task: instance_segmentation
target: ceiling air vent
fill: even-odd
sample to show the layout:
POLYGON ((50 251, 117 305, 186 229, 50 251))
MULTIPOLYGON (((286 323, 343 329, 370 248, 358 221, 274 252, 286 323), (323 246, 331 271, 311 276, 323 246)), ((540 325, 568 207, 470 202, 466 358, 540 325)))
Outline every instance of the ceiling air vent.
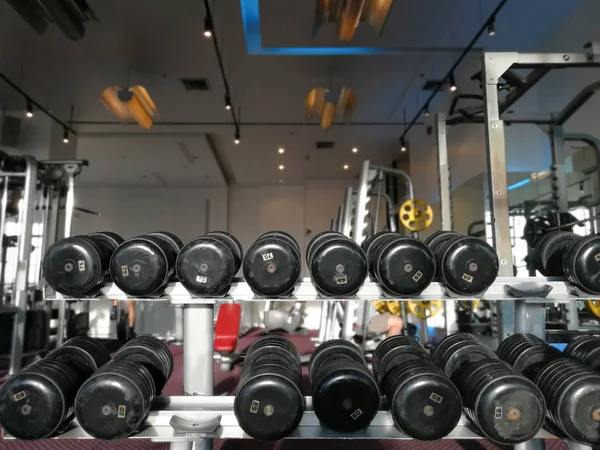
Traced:
POLYGON ((333 149, 335 146, 335 141, 316 141, 316 149, 333 149))
POLYGON ((209 85, 207 79, 197 78, 182 78, 181 80, 186 90, 195 90, 204 91, 209 90, 209 85))

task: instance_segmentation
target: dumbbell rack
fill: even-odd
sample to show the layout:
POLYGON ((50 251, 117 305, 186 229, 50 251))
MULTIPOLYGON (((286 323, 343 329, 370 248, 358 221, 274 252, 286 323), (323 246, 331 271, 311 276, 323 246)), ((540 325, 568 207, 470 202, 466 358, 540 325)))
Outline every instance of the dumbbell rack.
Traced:
MULTIPOLYGON (((192 297, 180 283, 171 283, 161 297, 133 299, 137 301, 160 301, 183 306, 184 328, 184 384, 185 396, 160 397, 156 399, 146 426, 131 439, 147 439, 160 442, 172 442, 172 449, 189 449, 194 441, 204 442, 206 449, 211 448, 211 438, 247 438, 239 426, 233 412, 233 396, 213 396, 213 315, 216 302, 264 301, 254 295, 248 285, 241 279, 236 279, 227 296, 209 299, 192 297)), ((573 286, 560 279, 536 278, 499 277, 489 289, 476 298, 495 301, 515 301, 545 308, 544 304, 572 302, 579 300, 600 300, 600 296, 596 297, 583 294, 573 286)), ((298 428, 289 438, 411 439, 396 429, 389 411, 382 409, 368 428, 362 432, 345 434, 327 431, 321 427, 312 409, 312 398, 306 397, 306 411, 298 428)), ((45 293, 47 301, 84 300, 88 301, 105 300, 125 300, 130 299, 112 283, 108 283, 97 297, 81 299, 67 298, 52 292, 49 288, 45 293)), ((320 298, 309 278, 303 278, 290 297, 276 299, 280 301, 310 301, 333 300, 320 298)), ((421 294, 410 299, 417 300, 474 300, 475 297, 456 296, 447 292, 441 283, 434 282, 421 294)), ((337 300, 373 301, 378 300, 391 300, 382 294, 377 283, 369 279, 354 298, 337 300)), ((458 425, 446 438, 451 439, 481 439, 464 415, 458 425)), ((91 438, 75 422, 66 431, 54 438, 91 438)), ((552 434, 541 429, 535 439, 557 438, 552 434)), ((523 320, 529 320, 530 309, 525 309, 523 320)), ((539 448, 532 440, 530 446, 522 446, 518 448, 539 448)), ((578 449, 590 448, 576 444, 578 449)), ((518 308, 514 320, 518 320, 518 308)))

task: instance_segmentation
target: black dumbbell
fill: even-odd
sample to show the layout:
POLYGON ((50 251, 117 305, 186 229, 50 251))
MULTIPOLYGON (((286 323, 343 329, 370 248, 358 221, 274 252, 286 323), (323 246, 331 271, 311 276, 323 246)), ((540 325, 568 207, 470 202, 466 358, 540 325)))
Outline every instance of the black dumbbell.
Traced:
POLYGON ((595 370, 600 369, 600 340, 597 336, 587 335, 580 335, 571 340, 565 348, 562 354, 566 357, 577 360, 595 370))
POLYGON ((387 235, 370 245, 375 248, 371 251, 372 259, 371 263, 373 274, 378 280, 383 291, 390 296, 408 296, 417 295, 427 288, 434 278, 436 264, 434 256, 430 250, 425 244, 414 238, 395 234, 397 235, 387 235))
POLYGON ((462 411, 461 397, 456 387, 430 359, 427 351, 410 336, 394 336, 381 341, 373 355, 373 368, 385 394, 395 425, 403 432, 416 439, 425 440, 433 440, 440 439, 449 434, 459 422, 462 411))
POLYGON ((179 240, 169 233, 163 232, 157 232, 150 235, 145 235, 126 240, 113 253, 110 263, 110 274, 117 287, 131 297, 155 297, 160 296, 175 273, 175 263, 177 255, 181 248, 179 240))
POLYGON ((241 264, 241 244, 231 235, 224 232, 212 232, 194 239, 186 244, 180 251, 176 261, 176 271, 179 281, 189 292, 198 297, 219 296, 226 294, 241 264))
MULTIPOLYGON (((437 255, 437 251, 440 246, 445 242, 451 238, 460 236, 460 234, 455 232, 449 231, 437 231, 432 234, 426 238, 424 242, 435 256, 437 255)), ((440 277, 440 268, 438 264, 436 264, 436 276, 440 277)))
POLYGON ((288 435, 295 430, 301 421, 304 409, 304 401, 301 388, 301 370, 300 357, 296 349, 291 342, 281 336, 267 336, 256 341, 249 347, 242 368, 242 372, 235 396, 234 403, 234 413, 240 426, 245 433, 254 438, 265 440, 278 440, 288 435))
POLYGON ((109 232, 98 232, 86 236, 82 235, 58 240, 47 249, 43 262, 43 271, 46 282, 57 292, 67 296, 96 296, 102 287, 109 272, 110 259, 114 251, 123 240, 117 234, 109 232))
POLYGON ((152 402, 161 391, 173 371, 173 359, 167 344, 153 337, 147 336, 140 336, 131 340, 117 352, 112 361, 105 365, 91 376, 80 388, 75 399, 75 414, 82 429, 95 438, 106 439, 119 439, 127 437, 138 431, 148 416, 152 402))
POLYGON ((569 438, 577 442, 594 446, 600 444, 600 374, 592 369, 577 361, 561 358, 546 364, 540 371, 535 381, 545 398, 548 406, 548 416, 552 423, 569 438))
POLYGON ((389 238, 393 237, 398 236, 398 233, 389 231, 382 231, 374 234, 365 239, 361 245, 362 248, 366 254, 369 273, 374 276, 374 269, 372 265, 373 254, 378 245, 378 243, 389 238))
POLYGON ((486 242, 478 238, 470 236, 457 235, 452 232, 443 232, 430 236, 427 243, 436 258, 437 273, 441 278, 446 287, 451 291, 460 295, 473 295, 482 293, 492 285, 498 275, 499 263, 497 255, 493 248, 486 242))
POLYGON ((9 434, 18 439, 25 440, 46 439, 64 430, 72 419, 72 408, 76 394, 85 379, 84 374, 68 363, 55 359, 43 359, 27 367, 6 382, 0 390, 0 425, 9 434))
POLYGON ((368 369, 365 361, 357 347, 349 342, 341 339, 337 339, 326 342, 319 346, 311 356, 309 363, 309 374, 312 386, 312 398, 314 411, 321 424, 327 429, 340 432, 353 432, 365 429, 371 422, 379 410, 380 402, 380 392, 376 381, 368 369))
POLYGON ((457 378, 456 384, 462 396, 467 415, 482 434, 495 442, 502 444, 516 444, 528 441, 534 437, 543 425, 546 414, 546 405, 542 393, 532 381, 518 373, 504 362, 496 359, 483 359, 467 365, 457 378))
POLYGON ((566 248, 563 259, 563 271, 568 280, 584 291, 591 294, 600 295, 600 281, 598 275, 600 267, 600 236, 596 235, 590 236, 574 240, 570 246, 566 248))
POLYGON ((548 363, 562 356, 560 351, 549 345, 540 338, 532 334, 516 333, 504 339, 499 346, 496 353, 498 357, 513 367, 517 372, 521 373, 531 380, 535 380, 540 370, 548 363))
POLYGON ((83 336, 78 336, 67 341, 62 345, 51 351, 46 357, 47 360, 58 360, 73 367, 77 370, 86 378, 90 376, 103 365, 110 361, 110 355, 103 343, 96 339, 83 336))
POLYGON ((565 231, 555 231, 545 234, 538 242, 534 251, 535 268, 544 276, 564 276, 563 261, 566 251, 572 244, 580 239, 580 236, 574 233, 565 231))
POLYGON ((245 280, 256 295, 264 297, 288 296, 292 293, 301 273, 301 262, 300 251, 297 243, 289 234, 279 231, 273 231, 261 235, 248 249, 243 260, 243 271, 245 280))
POLYGON ((306 258, 311 277, 317 291, 323 296, 336 297, 347 297, 354 296, 363 284, 367 275, 367 266, 366 255, 359 245, 343 234, 333 231, 325 231, 313 236, 306 249, 306 258))

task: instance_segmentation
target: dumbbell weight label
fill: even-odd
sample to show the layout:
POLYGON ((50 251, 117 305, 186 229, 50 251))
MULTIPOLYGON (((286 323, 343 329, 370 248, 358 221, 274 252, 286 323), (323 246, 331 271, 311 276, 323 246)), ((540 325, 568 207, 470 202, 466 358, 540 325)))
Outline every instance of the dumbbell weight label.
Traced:
POLYGON ((272 260, 273 258, 273 253, 266 253, 268 254, 264 254, 262 255, 263 261, 265 261, 272 260))
POLYGON ((595 261, 599 262, 600 260, 600 253, 596 254, 594 257, 595 261))
POLYGON ((502 419, 503 414, 503 408, 500 406, 499 406, 495 408, 495 419, 502 419))
POLYGON ((439 395, 434 392, 432 392, 429 398, 433 401, 439 404, 441 404, 443 400, 443 397, 439 395))
POLYGON ((253 400, 251 404, 250 411, 252 413, 256 414, 258 411, 260 403, 258 400, 253 400))
POLYGON ((126 416, 126 405, 119 405, 118 410, 117 418, 125 418, 126 416))
POLYGON ((82 272, 86 270, 85 267, 85 261, 81 260, 79 261, 78 262, 78 268, 80 272, 82 272))
POLYGON ((468 283, 472 283, 473 279, 474 279, 473 276, 469 275, 465 273, 464 273, 462 277, 462 279, 468 282, 468 283))
POLYGON ((344 284, 348 284, 347 283, 348 280, 346 276, 342 277, 340 277, 336 279, 336 284, 340 285, 344 284))
POLYGON ((421 279, 423 275, 424 274, 420 271, 417 271, 412 278, 415 282, 421 279))
POLYGON ((355 420, 363 414, 363 411, 359 408, 358 408, 351 414, 351 418, 354 420, 355 420))
POLYGON ((17 402, 27 397, 27 395, 25 391, 21 391, 13 395, 13 398, 14 402, 17 402))
POLYGON ((207 283, 207 277, 198 275, 196 278, 196 282, 201 283, 207 283))
POLYGON ((128 267, 127 265, 123 265, 122 264, 121 269, 123 276, 128 276, 129 274, 128 267))

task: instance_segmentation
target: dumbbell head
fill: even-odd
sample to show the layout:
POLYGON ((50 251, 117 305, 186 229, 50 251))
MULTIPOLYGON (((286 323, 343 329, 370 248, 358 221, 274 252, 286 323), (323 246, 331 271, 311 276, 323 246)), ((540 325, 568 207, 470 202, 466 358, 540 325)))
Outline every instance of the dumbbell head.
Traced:
POLYGON ((571 239, 571 245, 566 248, 563 260, 563 268, 564 272, 570 281, 578 286, 582 290, 591 294, 600 294, 600 281, 598 275, 600 268, 600 236, 596 235, 592 235, 584 238, 575 238, 571 239))
POLYGON ((84 377, 88 377, 110 360, 110 355, 104 344, 95 339, 83 336, 73 338, 51 351, 45 358, 49 360, 57 360, 70 365, 77 369, 84 377))
POLYGON ((460 394, 454 385, 430 360, 421 358, 406 360, 403 364, 394 365, 388 372, 383 385, 383 389, 395 424, 402 431, 413 438, 421 440, 435 440, 443 438, 455 428, 461 416, 462 406, 460 394))
POLYGON ((326 296, 340 297, 352 296, 356 294, 364 282, 367 274, 367 263, 365 254, 359 245, 347 237, 337 232, 325 232, 317 235, 313 238, 307 247, 307 263, 313 282, 320 293, 326 296))
POLYGON ((365 239, 361 245, 366 255, 369 273, 374 274, 374 268, 372 263, 373 259, 373 255, 380 243, 400 235, 396 232, 386 231, 382 231, 374 234, 365 239))
POLYGON ((274 230, 270 231, 264 233, 257 238, 259 239, 276 237, 281 238, 287 241, 291 245, 295 248, 300 256, 300 248, 297 242, 291 234, 284 231, 278 230, 274 230))
POLYGON ((439 274, 448 288, 455 293, 462 295, 472 295, 484 292, 495 280, 498 274, 499 264, 497 255, 493 248, 483 240, 470 236, 458 236, 447 240, 437 247, 437 259, 440 269, 439 274))
POLYGON ((233 235, 227 232, 223 231, 213 231, 205 234, 205 236, 212 236, 228 244, 229 248, 233 250, 235 259, 236 267, 236 274, 241 266, 243 255, 243 248, 239 240, 233 235))
POLYGON ((146 235, 130 239, 121 244, 113 254, 110 264, 110 273, 115 284, 128 295, 133 297, 156 296, 160 295, 173 275, 176 257, 176 253, 171 245, 160 237, 146 235))
POLYGON ((499 360, 494 352, 471 335, 464 333, 456 333, 443 338, 436 348, 432 355, 432 360, 436 366, 442 370, 452 381, 456 380, 467 365, 480 360, 499 360))
POLYGON ((530 334, 517 333, 505 338, 499 346, 497 350, 498 357, 513 367, 517 372, 521 373, 531 380, 535 379, 539 370, 549 362, 561 357, 561 352, 549 345, 537 336, 530 334))
POLYGON ((577 360, 589 367, 596 370, 600 369, 600 340, 598 337, 590 335, 580 335, 571 340, 565 348, 563 352, 564 356, 577 360))
POLYGON ((239 259, 233 247, 217 235, 206 235, 197 238, 186 244, 178 254, 176 262, 176 270, 177 276, 182 285, 193 295, 201 297, 212 296, 224 294, 228 289, 239 267, 239 259))
POLYGON ((85 236, 75 236, 69 238, 61 239, 50 246, 46 252, 43 262, 43 270, 46 281, 54 290, 64 295, 73 296, 92 296, 97 294, 102 286, 109 265, 110 257, 93 237, 85 236))
POLYGON ((124 242, 124 240, 119 234, 112 232, 104 231, 102 232, 96 232, 88 234, 88 236, 93 238, 96 242, 104 245, 108 249, 110 254, 112 254, 120 244, 124 242))
POLYGON ((533 382, 512 370, 506 363, 498 360, 481 360, 470 364, 463 370, 457 381, 457 385, 462 395, 465 406, 469 415, 485 436, 500 444, 515 444, 524 442, 534 437, 543 425, 546 412, 546 407, 543 395, 533 382))
POLYGON ((441 261, 438 255, 439 254, 438 249, 448 240, 461 235, 455 232, 449 231, 438 231, 427 237, 424 242, 433 254, 436 259, 436 276, 439 276, 441 268, 441 261))
POLYGON ((364 365, 365 361, 363 356, 358 348, 352 343, 342 339, 334 339, 322 343, 311 355, 309 362, 309 377, 312 382, 317 375, 322 365, 331 360, 338 360, 342 359, 355 361, 364 365))
POLYGON ((258 295, 266 297, 289 295, 293 290, 300 276, 301 268, 300 252, 296 242, 286 233, 277 231, 265 234, 257 239, 246 252, 243 262, 243 271, 245 280, 253 291, 258 295))
POLYGON ((566 251, 575 241, 581 238, 574 233, 563 231, 554 231, 546 234, 539 240, 535 250, 534 258, 537 270, 545 276, 564 276, 563 262, 563 258, 566 254, 566 251))
POLYGON ((84 383, 79 390, 75 402, 75 412, 78 422, 82 429, 95 438, 111 440, 125 438, 136 432, 146 420, 154 397, 154 382, 150 373, 144 365, 130 360, 118 359, 106 364, 84 383))
POLYGON ((374 372, 379 383, 383 386, 386 375, 397 365, 402 365, 409 360, 418 359, 429 359, 429 353, 416 340, 411 337, 402 335, 398 335, 387 338, 380 343, 374 351, 372 363, 374 372))
POLYGON ((381 241, 372 256, 373 271, 383 290, 394 296, 407 296, 420 294, 431 282, 435 275, 435 258, 429 249, 425 244, 414 238, 398 235, 381 241))
POLYGON ((283 365, 296 373, 301 373, 301 363, 300 356, 295 346, 287 339, 281 336, 273 335, 268 335, 253 342, 247 350, 244 360, 242 371, 245 372, 258 364, 269 363, 271 362, 283 365))
POLYGON ((176 255, 179 252, 183 246, 183 243, 179 237, 172 233, 164 231, 153 232, 148 234, 148 236, 152 236, 157 237, 168 244, 176 255))
POLYGON ((9 434, 18 439, 25 440, 44 439, 50 437, 61 430, 70 421, 70 411, 77 391, 85 379, 75 368, 66 363, 55 360, 40 360, 9 379, 0 389, 0 426, 9 434))
POLYGON ((536 383, 544 394, 548 407, 548 413, 551 420, 566 436, 574 441, 590 445, 598 445, 600 441, 600 374, 576 361, 564 359, 558 359, 546 365, 537 376, 536 383))

